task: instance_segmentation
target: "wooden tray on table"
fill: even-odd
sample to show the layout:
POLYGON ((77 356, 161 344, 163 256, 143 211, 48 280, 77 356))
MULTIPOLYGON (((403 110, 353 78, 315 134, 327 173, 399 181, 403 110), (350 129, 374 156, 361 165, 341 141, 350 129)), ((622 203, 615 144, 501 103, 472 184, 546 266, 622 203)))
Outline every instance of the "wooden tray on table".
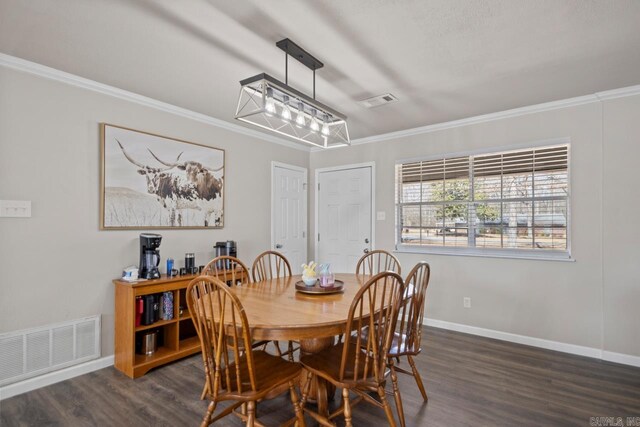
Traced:
POLYGON ((318 282, 312 286, 307 286, 303 281, 299 281, 295 283, 296 290, 302 293, 309 294, 313 294, 317 295, 320 294, 331 294, 341 292, 343 292, 344 282, 340 280, 335 280, 334 285, 330 287, 321 287, 318 282))

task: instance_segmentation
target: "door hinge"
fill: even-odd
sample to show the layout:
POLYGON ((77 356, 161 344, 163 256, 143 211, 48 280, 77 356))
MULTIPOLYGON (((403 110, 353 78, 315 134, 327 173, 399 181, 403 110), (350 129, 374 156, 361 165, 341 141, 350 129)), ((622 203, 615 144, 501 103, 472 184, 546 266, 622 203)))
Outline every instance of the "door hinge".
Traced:
POLYGON ((304 231, 302 231, 302 237, 305 238, 306 238, 306 232, 304 231))
POLYGON ((318 191, 320 191, 320 183, 318 183, 318 191))
POLYGON ((320 235, 318 232, 318 243, 320 240, 320 235))
POLYGON ((307 188, 307 183, 305 182, 301 185, 303 186, 303 190, 306 190, 307 188))

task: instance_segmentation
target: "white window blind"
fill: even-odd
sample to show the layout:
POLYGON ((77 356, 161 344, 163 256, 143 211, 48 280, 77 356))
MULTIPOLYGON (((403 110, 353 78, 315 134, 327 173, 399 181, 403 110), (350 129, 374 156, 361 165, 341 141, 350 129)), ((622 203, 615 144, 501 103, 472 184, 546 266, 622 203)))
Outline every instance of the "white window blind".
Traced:
POLYGON ((567 253, 569 246, 568 238, 569 188, 569 146, 564 144, 554 146, 402 163, 397 165, 397 241, 399 247, 414 247, 477 248, 481 250, 532 251, 552 253, 567 253))

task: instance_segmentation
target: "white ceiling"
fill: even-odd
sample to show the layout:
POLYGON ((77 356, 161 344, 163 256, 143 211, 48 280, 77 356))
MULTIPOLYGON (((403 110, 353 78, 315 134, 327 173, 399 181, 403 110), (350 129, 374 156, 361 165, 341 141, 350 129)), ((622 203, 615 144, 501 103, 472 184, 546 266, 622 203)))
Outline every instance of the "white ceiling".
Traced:
MULTIPOLYGON (((421 126, 617 88, 640 84, 640 0, 595 1, 579 0, 374 0, 324 1, 266 0, 256 1, 156 0, 0 0, 0 52, 9 54, 228 121, 233 121, 240 80, 264 71, 284 80, 284 53, 274 45, 281 38, 290 37, 326 64, 317 74, 317 99, 348 115, 351 139, 421 126), (364 109, 356 101, 388 91, 399 98, 399 102, 374 109, 364 109)), ((310 94, 312 77, 310 70, 290 60, 290 85, 310 94)))

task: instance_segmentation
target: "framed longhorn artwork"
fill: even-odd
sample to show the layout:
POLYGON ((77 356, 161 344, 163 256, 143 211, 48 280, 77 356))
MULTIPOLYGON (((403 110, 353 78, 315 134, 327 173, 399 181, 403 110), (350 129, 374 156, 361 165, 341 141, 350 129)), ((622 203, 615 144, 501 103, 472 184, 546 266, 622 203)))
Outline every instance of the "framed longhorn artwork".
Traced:
POLYGON ((101 143, 101 209, 100 228, 104 230, 121 229, 196 228, 222 228, 224 223, 224 192, 225 152, 221 149, 108 124, 102 123, 100 127, 101 143))

